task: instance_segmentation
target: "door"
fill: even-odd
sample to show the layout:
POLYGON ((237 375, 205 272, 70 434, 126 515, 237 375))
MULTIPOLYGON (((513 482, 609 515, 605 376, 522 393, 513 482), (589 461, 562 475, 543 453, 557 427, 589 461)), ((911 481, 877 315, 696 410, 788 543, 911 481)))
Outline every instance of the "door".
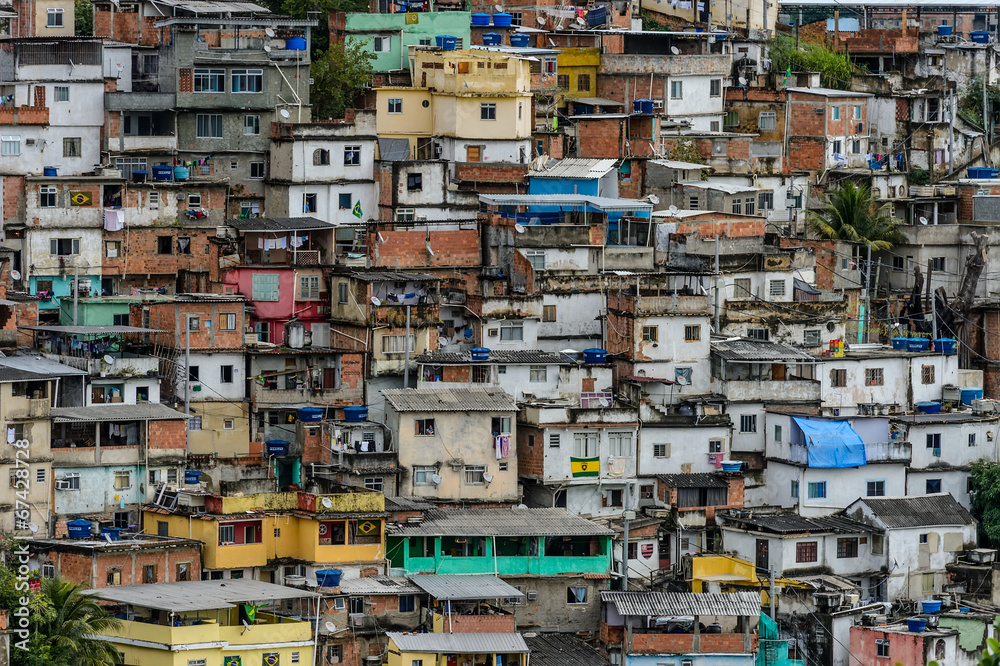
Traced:
POLYGON ((756 539, 756 554, 755 563, 758 570, 770 571, 769 563, 768 541, 765 539, 756 539))

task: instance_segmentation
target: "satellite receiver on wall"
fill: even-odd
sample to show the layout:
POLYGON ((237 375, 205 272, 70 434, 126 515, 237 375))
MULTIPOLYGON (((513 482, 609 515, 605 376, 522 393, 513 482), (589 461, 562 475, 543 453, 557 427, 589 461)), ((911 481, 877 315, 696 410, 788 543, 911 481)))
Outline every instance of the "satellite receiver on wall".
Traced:
POLYGON ((265 52, 270 53, 271 51, 272 50, 270 45, 265 44, 263 48, 263 49, 265 52))
POLYGON ((515 223, 514 227, 517 233, 524 233, 525 231, 525 227, 519 223, 515 223))
POLYGON ((494 478, 492 474, 485 472, 483 475, 483 479, 488 483, 492 482, 493 478, 494 478))
POLYGON ((271 38, 275 37, 275 33, 273 29, 269 28, 266 28, 265 31, 266 36, 270 37, 271 38))
POLYGON ((115 359, 110 355, 104 355, 102 360, 103 360, 105 364, 112 365, 113 364, 115 359))
POLYGON ((328 632, 332 633, 336 630, 336 626, 333 622, 327 621, 324 626, 328 632))
POLYGON ((21 275, 20 272, 15 269, 16 270, 11 270, 10 274, 12 279, 16 281, 21 279, 21 275))
POLYGON ((536 21, 540 26, 544 26, 546 22, 546 21, 545 17, 541 16, 537 16, 539 17, 536 17, 536 21))
POLYGON ((323 507, 328 509, 332 508, 333 504, 331 499, 328 497, 323 497, 321 501, 323 507))
POLYGON ((747 79, 744 77, 740 76, 739 78, 738 76, 738 81, 741 86, 745 86, 747 83, 747 79))
POLYGON ((380 306, 382 301, 378 298, 373 296, 372 298, 371 296, 371 302, 376 306, 380 306))
POLYGON ((672 54, 674 55, 678 55, 681 53, 680 52, 679 48, 675 46, 671 46, 670 49, 672 54))
POLYGON ((647 198, 649 202, 655 205, 659 203, 659 198, 654 194, 648 194, 647 198))
POLYGON ((281 109, 279 112, 282 117, 286 119, 290 118, 290 114, 288 110, 286 109, 281 109))
POLYGON ((928 224, 928 220, 927 218, 922 216, 922 217, 919 218, 919 222, 923 225, 927 225, 928 224))
POLYGON ((431 481, 436 485, 440 484, 443 480, 442 477, 434 473, 431 477, 431 481))
POLYGON ((501 14, 504 10, 504 7, 501 5, 497 4, 493 6, 495 7, 494 8, 497 12, 501 12, 501 14))
POLYGON ((678 207, 674 205, 670 205, 668 209, 671 215, 675 215, 678 211, 678 207))

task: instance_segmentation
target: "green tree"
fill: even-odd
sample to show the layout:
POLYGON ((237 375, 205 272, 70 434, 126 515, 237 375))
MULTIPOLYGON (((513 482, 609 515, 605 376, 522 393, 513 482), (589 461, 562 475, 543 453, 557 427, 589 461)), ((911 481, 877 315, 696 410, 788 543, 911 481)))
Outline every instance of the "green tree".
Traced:
POLYGON ((901 223, 890 215, 888 205, 878 206, 869 187, 848 181, 841 185, 829 195, 823 208, 818 211, 807 211, 807 219, 810 227, 820 238, 857 242, 876 250, 887 250, 903 240, 899 227, 901 223))
POLYGON ((970 481, 971 513, 979 522, 978 530, 980 537, 984 537, 992 546, 1000 545, 1000 463, 986 460, 982 460, 974 462, 970 471, 970 481))
POLYGON ((93 35, 93 6, 91 0, 75 0, 74 5, 75 19, 74 34, 77 36, 89 36, 93 35))
POLYGON ((318 119, 342 118, 346 109, 351 106, 366 84, 370 83, 372 74, 372 62, 375 58, 374 54, 366 49, 359 41, 348 40, 345 42, 332 44, 329 49, 312 63, 311 72, 314 82, 311 92, 311 99, 314 117, 318 119))
POLYGON ((111 643, 90 636, 121 628, 121 622, 111 615, 90 596, 81 594, 82 584, 56 579, 43 580, 41 591, 32 597, 31 610, 31 620, 34 633, 27 663, 33 665, 109 666, 118 663, 118 652, 111 643))
POLYGON ((831 88, 846 90, 851 88, 851 80, 854 68, 847 54, 833 51, 821 45, 803 43, 797 46, 795 38, 779 33, 770 46, 770 54, 775 74, 780 80, 790 66, 792 71, 808 71, 821 73, 821 85, 831 88))

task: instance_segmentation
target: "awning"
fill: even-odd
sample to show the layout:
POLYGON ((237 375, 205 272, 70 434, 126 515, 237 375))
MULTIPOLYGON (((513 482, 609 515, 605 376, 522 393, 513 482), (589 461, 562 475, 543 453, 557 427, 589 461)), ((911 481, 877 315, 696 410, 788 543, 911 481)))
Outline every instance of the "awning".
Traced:
POLYGON ((807 294, 813 295, 817 295, 822 294, 820 290, 797 278, 793 278, 794 289, 802 291, 807 294))
POLYGON ((792 417, 796 425, 802 430, 808 452, 808 467, 813 468, 844 468, 857 467, 866 465, 865 447, 861 438, 847 421, 812 420, 798 417, 792 417))

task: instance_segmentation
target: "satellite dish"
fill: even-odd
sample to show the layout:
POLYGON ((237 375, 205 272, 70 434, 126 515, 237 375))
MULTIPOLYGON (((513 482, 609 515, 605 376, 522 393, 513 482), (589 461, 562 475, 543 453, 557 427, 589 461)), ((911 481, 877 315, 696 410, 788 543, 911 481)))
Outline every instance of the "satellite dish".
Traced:
POLYGON ((494 478, 493 475, 487 472, 483 474, 483 479, 488 483, 492 482, 493 478, 494 478))
POLYGON ((103 360, 105 364, 112 365, 113 364, 115 359, 110 355, 104 355, 102 360, 103 360))
POLYGON ((274 30, 270 28, 266 28, 265 30, 265 34, 269 37, 274 38, 275 34, 274 30))
POLYGON ((648 199, 650 203, 654 204, 654 205, 659 203, 659 199, 655 194, 651 194, 646 198, 648 199))
POLYGON ((325 626, 326 630, 331 633, 335 631, 336 630, 336 626, 333 622, 327 621, 324 626, 325 626))
POLYGON ((675 214, 679 211, 678 210, 677 206, 674 205, 670 205, 668 209, 671 214, 675 214))
POLYGON ((281 109, 279 112, 282 117, 286 119, 290 118, 290 114, 288 110, 286 109, 281 109))
POLYGON ((539 25, 544 26, 546 22, 545 18, 541 16, 537 16, 539 17, 536 17, 536 20, 539 25))
MULTIPOLYGON (((38 525, 34 522, 30 522, 28 525, 28 529, 33 533, 37 533, 39 529, 38 525)), ((109 534, 105 536, 110 536, 109 534)))
POLYGON ((11 271, 10 276, 11 274, 12 279, 16 280, 20 280, 21 276, 20 272, 15 269, 11 271))
POLYGON ((268 53, 270 53, 272 49, 271 49, 270 45, 264 45, 263 50, 268 53))
POLYGON ((525 231, 525 227, 519 223, 517 223, 514 225, 517 233, 524 233, 525 231))
POLYGON ((575 20, 578 25, 585 26, 586 22, 584 18, 578 16, 575 20))
POLYGON ((600 403, 602 407, 608 407, 609 403, 607 399, 603 397, 599 399, 599 403, 600 403))
POLYGON ((739 78, 738 76, 738 81, 741 86, 745 86, 747 83, 747 79, 744 77, 740 76, 739 78))
POLYGON ((928 219, 925 217, 920 217, 919 220, 922 225, 927 225, 928 223, 928 219))
POLYGON ((323 507, 328 509, 332 508, 333 504, 331 499, 328 497, 323 497, 321 501, 323 507))
POLYGON ((371 301, 374 305, 379 306, 381 305, 381 300, 376 297, 372 296, 374 297, 371 297, 371 301))
POLYGON ((674 55, 678 55, 680 54, 680 50, 675 46, 671 46, 670 49, 672 54, 674 55))
POLYGON ((683 385, 687 385, 690 383, 689 382, 686 377, 682 376, 678 376, 676 379, 676 383, 683 386, 683 385))
POLYGON ((495 7, 494 8, 497 12, 501 12, 501 14, 504 10, 504 7, 501 5, 497 4, 493 6, 495 7))
POLYGON ((431 477, 432 482, 436 485, 441 483, 444 480, 439 475, 435 474, 434 473, 431 477))

